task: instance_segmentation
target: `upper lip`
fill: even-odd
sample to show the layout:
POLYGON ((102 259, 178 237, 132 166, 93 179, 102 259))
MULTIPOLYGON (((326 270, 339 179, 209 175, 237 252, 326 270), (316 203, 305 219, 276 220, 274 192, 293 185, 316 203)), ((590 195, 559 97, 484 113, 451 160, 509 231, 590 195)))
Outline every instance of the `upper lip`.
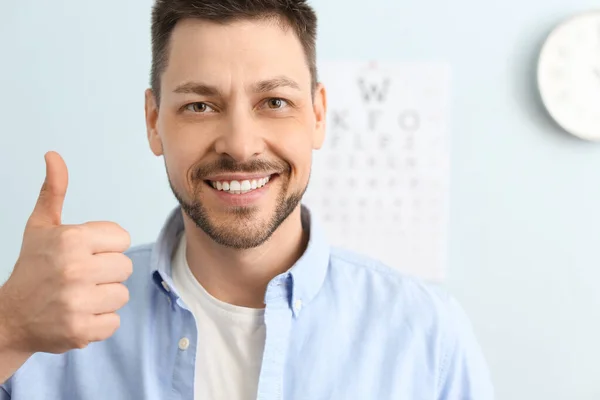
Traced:
POLYGON ((235 181, 251 180, 269 177, 276 173, 272 173, 265 172, 261 173, 254 173, 250 174, 238 173, 230 174, 214 175, 206 178, 205 180, 214 181, 230 181, 237 180, 235 181))

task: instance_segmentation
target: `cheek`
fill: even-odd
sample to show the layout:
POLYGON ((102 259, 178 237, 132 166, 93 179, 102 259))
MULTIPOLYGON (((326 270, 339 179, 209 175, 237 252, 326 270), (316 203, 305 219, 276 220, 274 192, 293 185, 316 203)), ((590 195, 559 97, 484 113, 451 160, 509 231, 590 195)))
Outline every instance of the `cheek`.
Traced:
POLYGON ((168 109, 163 112, 159 118, 158 125, 160 134, 172 146, 179 146, 178 152, 182 149, 195 149, 200 150, 209 145, 211 140, 223 129, 222 121, 218 119, 212 118, 208 120, 199 120, 180 113, 174 109, 168 109))
POLYGON ((274 143, 278 153, 278 156, 290 164, 292 169, 292 181, 299 180, 303 182, 308 179, 310 171, 312 159, 312 132, 307 118, 299 119, 294 119, 293 123, 289 123, 277 130, 276 138, 274 138, 274 143))
POLYGON ((186 192, 193 190, 191 178, 192 171, 205 151, 206 144, 201 142, 202 137, 192 125, 180 122, 173 118, 165 118, 161 126, 161 137, 164 151, 164 155, 171 180, 180 189, 185 188, 186 192))
POLYGON ((187 193, 191 193, 193 189, 191 178, 192 171, 190 169, 193 164, 181 158, 177 157, 177 155, 173 153, 165 154, 166 166, 170 180, 177 190, 187 193))
MULTIPOLYGON (((310 174, 312 159, 312 148, 309 140, 303 138, 298 140, 290 140, 289 145, 284 148, 281 155, 283 159, 289 163, 291 167, 291 178, 292 182, 296 182, 301 185, 305 184, 310 174)), ((303 136, 307 136, 305 133, 303 136)))

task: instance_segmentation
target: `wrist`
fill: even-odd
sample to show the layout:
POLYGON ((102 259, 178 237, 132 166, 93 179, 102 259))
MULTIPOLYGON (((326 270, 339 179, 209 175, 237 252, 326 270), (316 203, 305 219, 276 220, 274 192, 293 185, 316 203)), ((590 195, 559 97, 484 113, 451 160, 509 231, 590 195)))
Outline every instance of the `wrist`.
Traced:
POLYGON ((4 287, 0 287, 0 352, 13 351, 19 350, 19 345, 16 341, 15 333, 12 324, 12 319, 10 315, 10 307, 9 302, 5 293, 4 287))
POLYGON ((33 354, 26 351, 20 350, 14 339, 14 332, 10 325, 10 317, 6 312, 7 306, 5 300, 1 294, 2 290, 0 286, 0 384, 5 383, 29 358, 33 354))
POLYGON ((34 353, 29 348, 25 339, 25 335, 23 335, 19 326, 16 322, 19 320, 14 315, 14 309, 10 304, 10 297, 6 292, 6 286, 0 286, 0 353, 10 353, 26 355, 30 355, 34 353))
POLYGON ((11 343, 9 323, 9 318, 6 314, 5 309, 6 301, 2 293, 2 287, 0 287, 0 352, 6 351, 12 347, 11 343))

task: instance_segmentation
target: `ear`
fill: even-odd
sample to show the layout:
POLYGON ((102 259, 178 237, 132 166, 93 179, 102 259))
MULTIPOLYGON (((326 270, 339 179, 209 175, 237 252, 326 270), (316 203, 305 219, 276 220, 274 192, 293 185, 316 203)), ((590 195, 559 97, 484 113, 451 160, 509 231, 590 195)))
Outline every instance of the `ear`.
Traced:
POLYGON ((161 139, 158 133, 157 126, 159 111, 155 95, 151 89, 147 89, 145 92, 145 115, 148 141, 152 152, 157 156, 163 155, 163 148, 161 139))
POLYGON ((313 149, 320 149, 322 146, 325 139, 326 118, 327 106, 326 90, 322 83, 318 83, 315 92, 313 102, 313 109, 315 117, 315 128, 313 136, 313 149))

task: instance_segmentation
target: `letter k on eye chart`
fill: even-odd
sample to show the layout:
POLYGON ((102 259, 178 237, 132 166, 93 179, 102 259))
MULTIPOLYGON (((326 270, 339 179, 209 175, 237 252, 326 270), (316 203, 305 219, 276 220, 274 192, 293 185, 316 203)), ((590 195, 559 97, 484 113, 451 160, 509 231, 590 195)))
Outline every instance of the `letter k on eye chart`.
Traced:
POLYGON ((450 92, 450 68, 446 63, 402 62, 325 61, 318 65, 319 80, 325 85, 328 101, 326 138, 322 149, 315 151, 311 179, 304 201, 321 217, 332 245, 341 246, 370 255, 403 272, 432 281, 441 281, 445 275, 447 256, 447 237, 450 166, 449 106, 450 92))

